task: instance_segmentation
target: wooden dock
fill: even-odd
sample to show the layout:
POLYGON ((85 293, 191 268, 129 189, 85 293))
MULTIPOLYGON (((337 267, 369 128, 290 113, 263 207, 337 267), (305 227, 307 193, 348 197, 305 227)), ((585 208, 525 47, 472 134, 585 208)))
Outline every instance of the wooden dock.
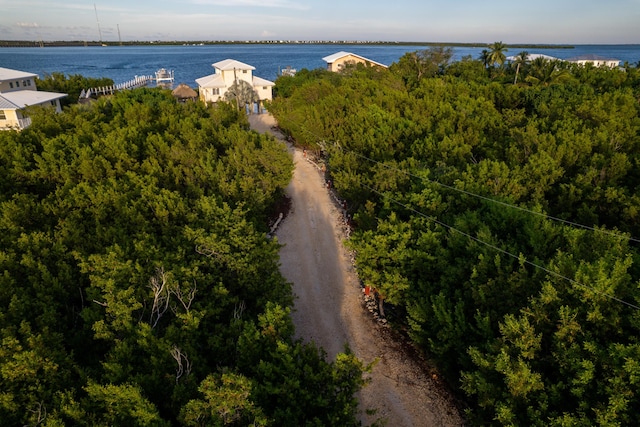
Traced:
POLYGON ((81 99, 87 99, 93 97, 97 97, 103 95, 109 95, 121 90, 136 89, 134 88, 142 87, 147 85, 156 79, 152 76, 135 76, 135 78, 129 81, 122 83, 110 86, 92 88, 85 90, 83 89, 79 97, 81 99))

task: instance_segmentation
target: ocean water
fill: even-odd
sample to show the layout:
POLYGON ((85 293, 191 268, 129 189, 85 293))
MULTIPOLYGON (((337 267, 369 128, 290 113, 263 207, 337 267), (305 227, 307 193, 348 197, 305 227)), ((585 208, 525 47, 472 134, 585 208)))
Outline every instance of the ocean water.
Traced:
MULTIPOLYGON (((288 66, 299 70, 304 68, 309 69, 323 68, 327 65, 321 58, 340 51, 348 51, 388 65, 398 61, 405 53, 428 48, 423 46, 391 45, 292 44, 219 44, 221 45, 155 46, 63 47, 25 48, 0 48, 0 67, 36 73, 41 77, 54 72, 60 72, 66 75, 76 74, 96 78, 107 77, 118 83, 130 80, 137 76, 153 75, 160 68, 172 69, 175 73, 175 84, 184 83, 196 88, 195 79, 215 72, 210 64, 226 59, 234 59, 256 67, 254 75, 274 81, 282 69, 288 66)), ((533 53, 542 53, 563 59, 585 54, 591 54, 618 59, 633 64, 640 62, 640 44, 634 45, 578 45, 573 48, 562 48, 552 47, 541 49, 510 49, 506 55, 515 55, 523 50, 533 53)), ((453 47, 453 60, 459 60, 466 56, 478 58, 483 48, 453 47)))

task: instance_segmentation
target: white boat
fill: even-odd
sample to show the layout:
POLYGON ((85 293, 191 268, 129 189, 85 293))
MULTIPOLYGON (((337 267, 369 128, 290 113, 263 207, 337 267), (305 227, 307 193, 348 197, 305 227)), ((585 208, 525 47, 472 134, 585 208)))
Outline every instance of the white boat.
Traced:
POLYGON ((292 66, 287 66, 287 67, 281 70, 281 75, 284 76, 291 76, 291 77, 295 76, 297 70, 296 69, 291 67, 292 66))
POLYGON ((174 80, 174 71, 172 70, 167 70, 164 68, 160 68, 155 74, 157 83, 172 83, 174 80))

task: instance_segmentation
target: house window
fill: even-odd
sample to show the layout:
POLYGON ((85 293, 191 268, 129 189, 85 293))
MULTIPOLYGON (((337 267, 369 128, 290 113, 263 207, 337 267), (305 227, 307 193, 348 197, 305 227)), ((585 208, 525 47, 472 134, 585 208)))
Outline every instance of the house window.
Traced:
POLYGON ((19 81, 16 81, 16 87, 20 87, 20 85, 19 81))
POLYGON ((24 80, 22 82, 23 87, 27 87, 27 82, 28 81, 24 80))
POLYGON ((14 87, 13 82, 9 82, 10 88, 12 89, 14 87))
POLYGON ((6 120, 6 115, 4 110, 0 110, 0 120, 6 120))
POLYGON ((263 90, 267 90, 267 87, 265 86, 263 86, 263 90))
POLYGON ((219 88, 216 88, 212 89, 212 94, 214 95, 218 95, 220 94, 220 90, 219 88))
POLYGON ((247 72, 247 70, 242 70, 243 74, 246 74, 247 72))

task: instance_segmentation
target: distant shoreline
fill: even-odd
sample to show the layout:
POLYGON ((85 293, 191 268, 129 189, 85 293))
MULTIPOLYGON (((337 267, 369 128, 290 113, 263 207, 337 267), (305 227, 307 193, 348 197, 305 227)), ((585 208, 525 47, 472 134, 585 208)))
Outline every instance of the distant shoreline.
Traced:
MULTIPOLYGON (((488 47, 487 43, 431 42, 391 41, 349 41, 345 40, 327 41, 320 40, 314 41, 280 40, 258 41, 259 40, 237 41, 122 41, 44 41, 22 40, 0 40, 0 48, 5 47, 76 47, 115 46, 151 46, 156 45, 160 46, 201 45, 227 45, 234 44, 239 45, 254 44, 281 45, 317 45, 321 44, 332 45, 380 45, 430 47, 434 46, 453 47, 468 47, 477 48, 488 47)), ((538 49, 574 49, 575 45, 525 44, 506 44, 507 48, 538 49)))

